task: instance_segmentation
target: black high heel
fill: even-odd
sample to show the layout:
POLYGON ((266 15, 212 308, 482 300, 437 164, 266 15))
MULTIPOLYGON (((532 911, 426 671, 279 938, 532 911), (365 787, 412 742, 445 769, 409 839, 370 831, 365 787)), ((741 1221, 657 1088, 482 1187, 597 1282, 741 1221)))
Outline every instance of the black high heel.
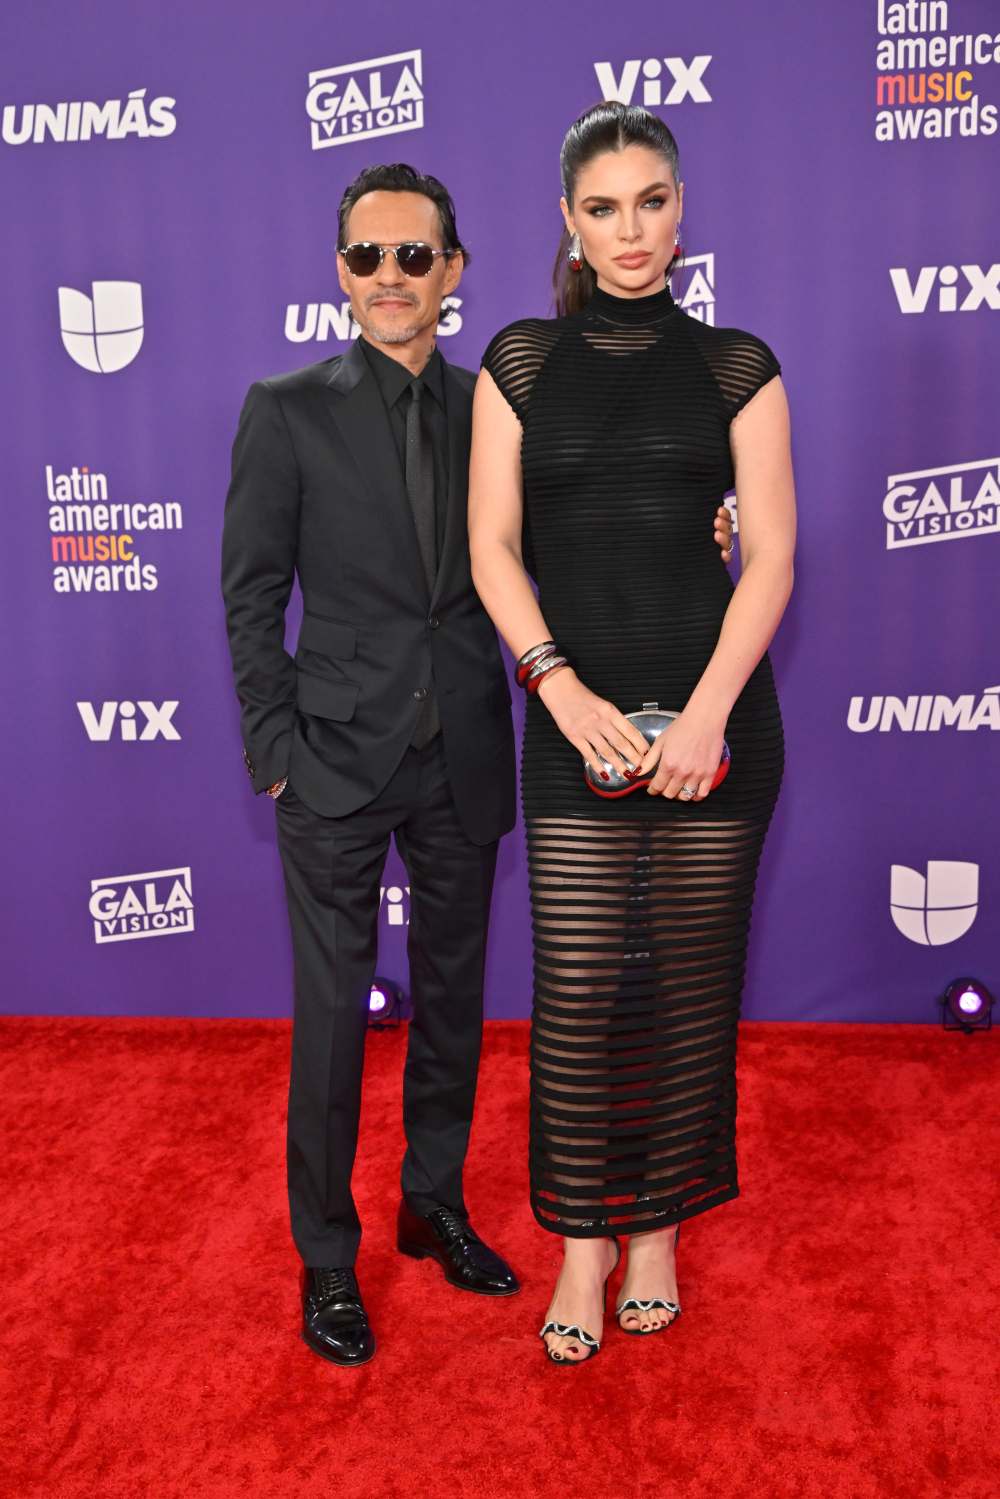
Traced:
MULTIPOLYGON (((550 1320, 544 1325, 539 1334, 543 1341, 547 1333, 554 1333, 558 1336, 575 1337, 587 1350, 586 1358, 568 1359, 544 1345, 548 1359, 561 1366, 572 1366, 586 1362, 600 1351, 601 1343, 600 1338, 595 1338, 579 1325, 566 1325, 550 1320)), ((608 1283, 620 1261, 621 1255, 621 1244, 616 1236, 610 1235, 616 1249, 616 1259, 605 1279, 603 1299, 602 1324, 603 1331, 603 1318, 606 1314, 607 1292, 608 1283)))
MULTIPOLYGON (((681 1307, 679 1303, 660 1298, 653 1298, 649 1300, 642 1300, 635 1298, 628 1298, 616 1306, 616 1320, 621 1331, 627 1335, 636 1336, 646 1336, 665 1331, 681 1313, 681 1307), (654 1309, 663 1309, 672 1313, 670 1321, 655 1327, 651 1327, 644 1330, 638 1327, 628 1329, 622 1325, 621 1318, 625 1312, 648 1312, 654 1309)), ((679 1239, 681 1224, 678 1222, 674 1241, 675 1249, 679 1239)))

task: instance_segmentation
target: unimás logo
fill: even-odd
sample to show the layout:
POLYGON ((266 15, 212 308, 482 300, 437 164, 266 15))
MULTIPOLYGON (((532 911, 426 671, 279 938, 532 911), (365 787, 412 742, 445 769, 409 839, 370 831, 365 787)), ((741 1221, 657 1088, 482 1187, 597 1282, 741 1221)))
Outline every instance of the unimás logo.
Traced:
POLYGON ((109 742, 113 738, 126 742, 146 743, 160 738, 177 742, 182 738, 173 721, 180 700, 168 700, 159 703, 147 700, 123 701, 103 701, 99 706, 89 701, 77 701, 76 706, 88 738, 93 742, 109 742))
POLYGON ((5 144, 86 142, 95 139, 121 140, 133 136, 141 138, 164 138, 176 130, 175 99, 163 96, 146 101, 147 89, 132 90, 124 100, 60 102, 56 104, 34 103, 3 106, 1 134, 5 144))
POLYGON ((408 926, 409 920, 410 886, 402 887, 396 886, 380 887, 380 913, 384 914, 387 924, 392 927, 408 926))
POLYGON ((136 533, 181 530, 184 523, 180 501, 110 501, 107 475, 82 464, 62 473, 47 464, 45 472, 49 538, 54 591, 60 594, 85 593, 151 592, 158 587, 157 565, 142 561, 136 549, 136 533))
POLYGON ((61 337, 64 347, 78 365, 93 373, 110 373, 123 369, 135 359, 143 342, 142 290, 140 283, 129 281, 94 281, 91 296, 71 288, 59 287, 58 292, 61 337))
MULTIPOLYGON (((350 302, 346 300, 337 304, 331 303, 287 304, 283 331, 287 340, 294 343, 335 341, 347 343, 358 337, 360 328, 350 315, 350 302)), ((451 315, 437 326, 437 336, 452 336, 461 330, 463 320, 461 315, 462 297, 450 296, 443 299, 442 308, 450 310, 451 315)))
POLYGON ((979 866, 974 863, 954 861, 928 861, 926 876, 907 866, 891 865, 890 911, 897 929, 910 940, 921 945, 945 945, 958 939, 970 929, 977 915, 979 866))
POLYGON ((191 869, 187 867, 91 880, 89 910, 94 926, 94 940, 99 944, 194 931, 194 920, 191 869))
POLYGON ((982 728, 1000 732, 1000 685, 986 689, 979 697, 972 693, 953 698, 940 694, 909 695, 904 698, 889 695, 857 696, 851 698, 847 718, 847 727, 853 732, 937 732, 952 728, 959 732, 972 732, 982 728))
POLYGON ((914 274, 904 267, 890 268, 889 273, 900 312, 907 315, 916 315, 928 312, 961 313, 975 312, 981 309, 1000 311, 1000 261, 987 267, 971 264, 920 267, 914 274))
POLYGON ((1000 457, 975 462, 952 465, 888 476, 882 508, 886 529, 886 549, 894 549, 965 537, 982 536, 1000 531, 1000 457))
POLYGON ((992 32, 952 31, 947 0, 877 0, 876 89, 875 139, 885 142, 993 135, 998 128, 998 110, 995 104, 981 104, 977 86, 982 80, 982 69, 1000 61, 1000 36, 992 32))
POLYGON ((616 65, 608 61, 593 63, 603 99, 629 105, 639 103, 648 108, 679 104, 689 98, 695 103, 712 103, 712 97, 704 81, 704 75, 712 59, 712 55, 698 55, 689 60, 676 56, 626 60, 616 65), (634 98, 641 74, 642 80, 641 99, 634 98))
POLYGON ((424 122, 424 96, 422 84, 422 52, 416 49, 366 61, 346 64, 311 72, 305 105, 310 124, 311 145, 314 150, 342 144, 421 128, 424 122))

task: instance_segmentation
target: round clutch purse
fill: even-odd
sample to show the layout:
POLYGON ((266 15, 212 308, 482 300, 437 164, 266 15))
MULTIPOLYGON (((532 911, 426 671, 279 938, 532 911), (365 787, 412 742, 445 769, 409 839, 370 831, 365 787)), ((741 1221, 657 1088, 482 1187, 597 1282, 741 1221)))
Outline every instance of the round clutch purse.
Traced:
MULTIPOLYGON (((585 779, 588 786, 596 795, 605 798, 617 798, 628 795, 649 783, 656 774, 655 768, 643 775, 628 779, 614 766, 602 760, 602 766, 609 779, 602 779, 600 773, 585 762, 585 779)), ((661 709, 657 703, 644 703, 641 710, 625 715, 650 745, 680 715, 676 712, 661 709)), ((731 754, 728 744, 724 741, 722 755, 711 789, 716 789, 726 777, 730 768, 731 754)))

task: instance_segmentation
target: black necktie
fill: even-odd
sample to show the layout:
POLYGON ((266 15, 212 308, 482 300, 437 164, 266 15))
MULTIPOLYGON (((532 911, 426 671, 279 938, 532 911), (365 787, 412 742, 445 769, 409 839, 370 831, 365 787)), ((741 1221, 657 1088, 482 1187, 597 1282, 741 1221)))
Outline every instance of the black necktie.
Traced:
POLYGON ((432 592, 437 569, 436 529, 433 449, 427 425, 421 417, 423 388, 418 378, 410 384, 411 400, 406 416, 405 453, 405 483, 412 510, 429 593, 432 592))
MULTIPOLYGON (((426 423, 422 418, 422 402, 423 388, 418 378, 410 384, 411 400, 406 413, 405 452, 405 483, 412 510, 429 596, 433 591, 437 568, 436 521, 434 482, 434 458, 431 437, 426 423)), ((418 750, 431 741, 441 727, 435 696, 432 688, 423 702, 411 741, 418 750)))

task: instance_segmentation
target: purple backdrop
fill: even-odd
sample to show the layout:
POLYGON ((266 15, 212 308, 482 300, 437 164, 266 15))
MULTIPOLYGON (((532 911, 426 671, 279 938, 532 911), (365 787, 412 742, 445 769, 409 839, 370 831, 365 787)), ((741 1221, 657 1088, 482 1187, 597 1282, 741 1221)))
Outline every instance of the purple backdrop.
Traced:
MULTIPOLYGON (((758 883, 744 1013, 755 1018, 929 1020, 946 980, 970 972, 997 988, 999 666, 988 624, 1000 562, 997 407, 1000 213, 995 192, 1000 74, 992 0, 943 4, 749 7, 737 0, 694 6, 576 4, 569 13, 512 0, 505 7, 293 4, 68 5, 39 0, 3 16, 2 167, 8 251, 3 297, 8 539, 3 551, 10 648, 4 653, 8 856, 5 1008, 19 1012, 283 1015, 290 1009, 290 958, 270 802, 252 796, 243 767, 217 578, 221 515, 236 417, 249 381, 340 352, 347 332, 333 258, 336 205, 344 185, 366 162, 402 158, 447 180, 472 257, 445 357, 474 368, 491 333, 517 315, 549 314, 548 273, 559 230, 557 152, 565 126, 604 92, 659 110, 678 137, 685 186, 686 302, 692 314, 758 332, 779 354, 791 403, 801 530, 796 592, 772 653, 787 727, 787 777, 758 883)), ((521 830, 505 840, 495 901, 487 999, 492 1016, 525 1016, 530 1002, 530 943, 521 830)), ((405 978, 406 878, 390 861, 382 920, 382 971, 405 978)))

